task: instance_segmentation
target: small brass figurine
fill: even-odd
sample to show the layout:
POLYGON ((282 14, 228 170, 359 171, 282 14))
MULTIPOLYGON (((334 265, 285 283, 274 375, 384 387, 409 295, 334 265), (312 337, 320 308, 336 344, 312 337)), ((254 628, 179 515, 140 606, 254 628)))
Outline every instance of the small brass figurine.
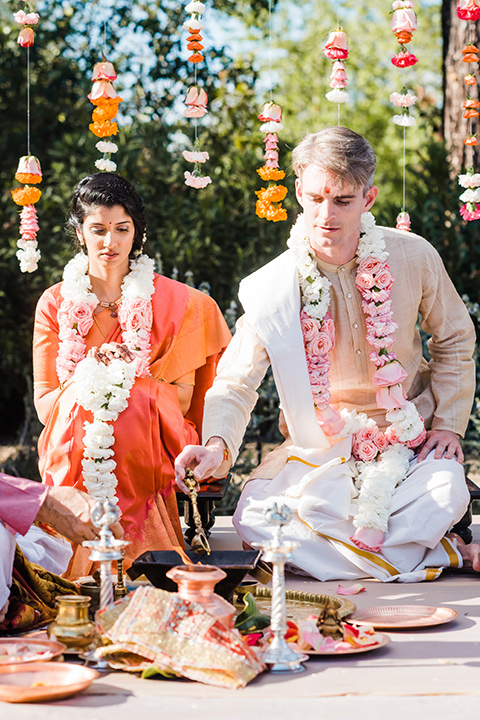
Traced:
POLYGON ((197 485, 197 481, 192 470, 186 468, 185 477, 185 483, 189 490, 189 498, 191 502, 196 531, 191 543, 191 547, 193 551, 200 555, 210 555, 211 551, 210 545, 205 531, 203 527, 197 503, 197 497, 198 493, 196 489, 197 485))
POLYGON ((322 608, 317 620, 317 626, 321 635, 326 638, 329 637, 336 641, 343 640, 343 627, 341 619, 339 615, 333 599, 329 599, 325 605, 322 608))

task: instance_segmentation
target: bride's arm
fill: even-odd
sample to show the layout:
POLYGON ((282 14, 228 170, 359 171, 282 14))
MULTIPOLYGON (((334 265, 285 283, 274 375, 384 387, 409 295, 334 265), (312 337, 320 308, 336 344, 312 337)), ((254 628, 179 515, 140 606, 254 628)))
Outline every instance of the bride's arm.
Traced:
POLYGON ((48 417, 53 406, 60 393, 61 389, 60 387, 53 388, 51 387, 39 387, 34 390, 34 403, 40 422, 45 425, 48 417))

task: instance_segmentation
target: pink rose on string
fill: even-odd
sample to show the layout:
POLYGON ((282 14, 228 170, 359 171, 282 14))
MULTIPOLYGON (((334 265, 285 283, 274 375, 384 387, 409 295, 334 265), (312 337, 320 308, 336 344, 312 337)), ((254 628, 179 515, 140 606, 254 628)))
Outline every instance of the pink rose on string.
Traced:
POLYGON ((417 28, 417 22, 415 13, 413 9, 414 3, 409 0, 395 0, 392 6, 394 10, 391 22, 391 28, 394 33, 409 32, 414 32, 417 28))
POLYGON ((382 303, 388 300, 390 296, 390 291, 386 289, 375 290, 373 289, 371 290, 366 290, 362 292, 363 297, 367 300, 372 300, 375 302, 382 303))
POLYGON ((373 274, 377 272, 384 267, 384 263, 382 263, 374 257, 367 257, 361 261, 358 268, 358 272, 363 273, 373 274))
POLYGON ((322 53, 328 58, 334 60, 348 59, 348 44, 347 35, 345 32, 337 30, 330 33, 322 53))
POLYGON ((374 277, 371 273, 361 272, 357 272, 356 279, 355 284, 356 282, 356 287, 360 289, 360 290, 365 289, 370 289, 375 286, 374 277))
POLYGON ((389 441, 385 434, 383 432, 379 431, 374 440, 375 445, 376 445, 380 452, 382 452, 387 449, 389 445, 389 441))
POLYGON ((381 289, 386 289, 391 287, 393 282, 393 278, 388 267, 378 272, 375 276, 375 286, 381 289))
POLYGON ((310 354, 315 355, 326 355, 332 349, 333 345, 332 341, 329 335, 320 331, 307 345, 307 349, 310 354))
POLYGON ((125 304, 128 310, 133 312, 140 313, 144 319, 146 328, 150 328, 153 321, 152 307, 151 303, 142 298, 135 298, 135 299, 125 304))
POLYGON ((388 336, 386 337, 378 337, 371 333, 367 333, 366 337, 368 343, 378 350, 387 348, 391 346, 394 342, 394 338, 388 336))
POLYGON ((264 104, 261 112, 258 116, 258 119, 262 122, 281 122, 282 118, 282 112, 280 106, 272 102, 268 102, 264 104))
POLYGON ((309 317, 307 313, 302 310, 301 315, 301 323, 302 331, 305 343, 307 343, 314 338, 320 327, 318 322, 316 319, 309 317))
POLYGON ((196 163, 205 163, 209 158, 209 152, 193 151, 183 151, 182 153, 184 158, 189 162, 196 163))
POLYGON ((336 61, 333 66, 332 72, 330 76, 330 87, 335 88, 341 88, 346 87, 347 83, 347 79, 344 64, 340 61, 336 61))
POLYGON ((82 336, 86 335, 90 329, 93 323, 93 310, 92 306, 84 302, 76 302, 71 305, 68 311, 68 319, 71 325, 75 325, 82 336))
POLYGON ((87 97, 91 101, 102 98, 114 99, 117 98, 117 93, 111 82, 104 80, 98 80, 93 83, 91 91, 87 97))
POLYGON ((373 441, 363 441, 363 442, 356 444, 354 454, 358 460, 365 462, 371 461, 375 459, 379 452, 378 448, 373 441))
POLYGON ((34 42, 34 31, 30 28, 25 28, 20 31, 17 41, 21 47, 29 47, 33 46, 34 42))
POLYGON ((107 61, 103 61, 95 64, 93 70, 92 81, 107 80, 105 81, 113 82, 117 77, 116 72, 112 63, 107 61))
POLYGON ((397 92, 391 93, 390 97, 390 101, 397 107, 410 107, 414 105, 417 100, 417 96, 410 91, 406 92, 408 93, 401 94, 397 92))
POLYGON ((398 214, 396 221, 396 228, 405 231, 410 231, 410 217, 408 213, 403 211, 398 214))

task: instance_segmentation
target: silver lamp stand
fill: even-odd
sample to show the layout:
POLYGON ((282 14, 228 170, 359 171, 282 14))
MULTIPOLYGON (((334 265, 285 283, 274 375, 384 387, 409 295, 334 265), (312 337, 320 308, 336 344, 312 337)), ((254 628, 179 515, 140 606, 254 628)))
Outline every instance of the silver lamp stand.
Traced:
POLYGON ((285 574, 285 565, 291 554, 298 546, 297 542, 282 540, 283 527, 291 520, 292 512, 288 506, 279 504, 275 502, 265 510, 264 515, 267 522, 273 526, 273 537, 271 541, 259 546, 264 552, 263 559, 273 564, 271 627, 273 634, 273 638, 262 659, 269 666, 272 673, 297 673, 306 670, 302 662, 308 659, 308 655, 301 654, 291 648, 285 639, 285 634, 287 630, 286 615, 285 574))
MULTIPOLYGON (((90 560, 100 562, 100 594, 99 611, 114 602, 114 595, 111 565, 112 561, 123 561, 124 551, 130 542, 114 538, 111 526, 118 522, 120 518, 120 510, 111 500, 104 500, 96 503, 91 512, 91 519, 94 525, 100 529, 100 539, 84 542, 83 546, 91 549, 90 560)), ((97 656, 97 648, 92 648, 80 656, 86 660, 87 664, 100 671, 109 669, 108 662, 97 656)))

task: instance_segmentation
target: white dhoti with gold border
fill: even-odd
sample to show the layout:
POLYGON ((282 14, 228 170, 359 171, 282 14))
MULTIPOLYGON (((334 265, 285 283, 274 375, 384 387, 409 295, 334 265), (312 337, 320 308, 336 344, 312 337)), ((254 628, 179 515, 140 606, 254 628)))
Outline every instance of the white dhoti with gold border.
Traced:
POLYGON ((272 479, 255 478, 246 483, 232 521, 245 543, 262 543, 271 538, 271 531, 262 513, 272 500, 289 505, 293 512, 293 518, 285 528, 285 537, 300 544, 291 557, 291 564, 321 581, 354 579, 372 577, 385 581, 417 582, 436 579, 446 567, 462 568, 462 558, 456 547, 456 541, 444 536, 465 512, 469 499, 462 466, 454 460, 434 459, 434 451, 420 464, 413 458, 406 479, 396 489, 392 500, 390 520, 381 553, 361 550, 350 539, 355 530, 353 519, 357 511, 358 492, 354 484, 354 467, 350 457, 350 440, 346 438, 327 450, 307 450, 293 446, 289 447, 288 458, 282 471, 272 479))

